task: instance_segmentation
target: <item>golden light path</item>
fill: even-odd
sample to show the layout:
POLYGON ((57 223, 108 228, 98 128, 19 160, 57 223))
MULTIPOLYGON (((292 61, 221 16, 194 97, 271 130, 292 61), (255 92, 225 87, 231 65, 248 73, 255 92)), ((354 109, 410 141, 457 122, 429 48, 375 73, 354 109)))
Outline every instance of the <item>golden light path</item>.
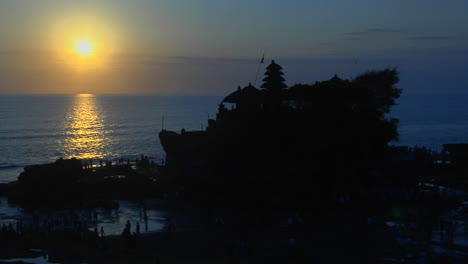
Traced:
POLYGON ((79 159, 93 159, 102 158, 108 155, 108 132, 104 124, 104 115, 99 106, 97 97, 91 94, 79 94, 74 97, 74 101, 70 111, 67 114, 67 123, 66 132, 67 136, 65 140, 64 149, 65 155, 70 158, 75 157, 79 159))

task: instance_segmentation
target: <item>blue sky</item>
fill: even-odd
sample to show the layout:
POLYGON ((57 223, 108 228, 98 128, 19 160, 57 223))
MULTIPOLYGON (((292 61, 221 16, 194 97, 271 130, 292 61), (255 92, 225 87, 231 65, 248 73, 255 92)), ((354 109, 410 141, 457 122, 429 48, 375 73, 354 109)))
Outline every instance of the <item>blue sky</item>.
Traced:
POLYGON ((165 94, 225 94, 242 85, 254 80, 258 62, 265 51, 266 62, 273 58, 283 66, 288 84, 313 82, 329 78, 336 73, 344 78, 351 78, 367 70, 398 66, 401 73, 400 87, 407 93, 463 93, 468 90, 464 77, 467 72, 466 62, 468 58, 468 1, 372 0, 357 1, 243 0, 221 0, 109 1, 20 1, 4 0, 0 5, 0 93, 142 93, 165 94), (99 66, 84 70, 69 66, 60 37, 80 32, 80 27, 90 31, 101 49, 99 66))

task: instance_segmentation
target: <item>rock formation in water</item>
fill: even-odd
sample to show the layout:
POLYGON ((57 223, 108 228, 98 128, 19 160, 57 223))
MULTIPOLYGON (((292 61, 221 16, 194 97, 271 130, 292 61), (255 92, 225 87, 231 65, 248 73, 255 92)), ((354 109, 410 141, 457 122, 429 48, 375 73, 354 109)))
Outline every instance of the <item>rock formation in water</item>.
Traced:
POLYGON ((245 197, 263 197, 267 200, 278 194, 299 199, 309 196, 328 197, 343 189, 357 189, 366 182, 369 174, 377 166, 375 161, 382 158, 389 142, 398 138, 396 119, 389 119, 386 115, 402 91, 394 86, 398 81, 398 71, 391 69, 364 73, 353 80, 343 80, 336 75, 329 80, 312 84, 297 84, 287 89, 281 66, 273 61, 267 68, 262 89, 258 89, 250 84, 231 93, 220 104, 216 120, 210 120, 206 131, 178 133, 167 131, 160 132, 161 142, 167 154, 167 166, 179 184, 190 186, 196 191, 238 196, 240 190, 245 197))

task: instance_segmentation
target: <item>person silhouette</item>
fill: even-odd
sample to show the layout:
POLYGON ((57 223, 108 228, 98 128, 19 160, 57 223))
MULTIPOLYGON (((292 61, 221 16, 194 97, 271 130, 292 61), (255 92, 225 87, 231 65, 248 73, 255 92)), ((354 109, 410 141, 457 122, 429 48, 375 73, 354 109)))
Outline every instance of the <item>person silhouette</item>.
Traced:
POLYGON ((129 220, 127 220, 126 227, 130 232, 131 230, 131 224, 129 220))

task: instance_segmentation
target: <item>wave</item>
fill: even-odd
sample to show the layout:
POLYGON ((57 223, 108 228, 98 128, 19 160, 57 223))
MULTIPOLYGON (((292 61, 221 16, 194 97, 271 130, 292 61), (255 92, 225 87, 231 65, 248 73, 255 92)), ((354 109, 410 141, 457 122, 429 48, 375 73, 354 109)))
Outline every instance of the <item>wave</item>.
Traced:
POLYGON ((65 135, 51 134, 47 134, 45 135, 28 135, 20 136, 22 135, 8 136, 0 136, 0 140, 6 140, 4 141, 13 140, 21 140, 40 139, 45 139, 43 138, 51 139, 62 138, 66 137, 65 135))
POLYGON ((0 165, 0 170, 4 170, 8 169, 19 168, 24 167, 24 165, 17 165, 13 164, 11 165, 0 165))

